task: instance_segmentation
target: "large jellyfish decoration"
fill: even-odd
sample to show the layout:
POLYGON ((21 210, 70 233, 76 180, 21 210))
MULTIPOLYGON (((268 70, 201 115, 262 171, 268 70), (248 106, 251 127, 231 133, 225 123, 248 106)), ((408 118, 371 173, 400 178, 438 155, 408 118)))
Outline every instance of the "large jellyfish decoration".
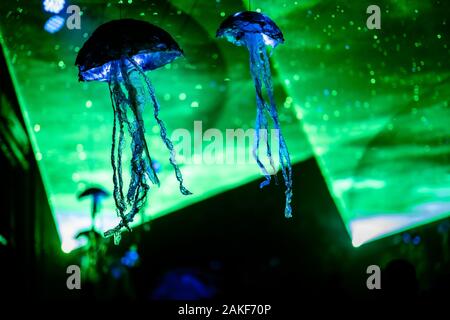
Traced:
POLYGON ((286 189, 285 192, 286 199, 285 210, 285 216, 289 218, 293 215, 290 203, 292 196, 292 171, 290 159, 287 147, 283 136, 280 129, 280 124, 277 112, 272 81, 269 58, 266 47, 269 46, 273 49, 279 44, 284 42, 283 34, 276 24, 269 18, 263 14, 256 12, 246 11, 234 14, 222 22, 217 32, 217 37, 223 37, 235 45, 248 47, 250 57, 250 71, 255 85, 257 110, 256 121, 255 141, 253 153, 257 163, 265 177, 265 181, 260 184, 261 188, 269 184, 271 180, 271 176, 259 157, 259 151, 261 138, 261 132, 266 134, 266 142, 267 156, 274 173, 275 171, 271 148, 268 137, 269 122, 267 116, 272 119, 274 128, 278 132, 279 154, 279 159, 282 173, 286 189), (263 85, 266 90, 268 101, 264 98, 263 91, 263 85))
POLYGON ((115 228, 105 232, 105 237, 114 236, 115 244, 120 241, 121 231, 125 228, 131 231, 129 225, 144 204, 149 188, 148 181, 159 186, 159 180, 154 168, 148 147, 145 138, 144 120, 142 115, 147 100, 153 105, 153 114, 160 130, 160 136, 170 152, 170 162, 174 169, 181 193, 185 195, 191 194, 184 186, 181 172, 175 160, 174 146, 168 137, 164 123, 159 117, 160 106, 156 98, 154 87, 144 72, 156 69, 183 55, 183 51, 169 34, 160 28, 144 21, 129 19, 122 19, 105 23, 96 29, 80 50, 75 63, 79 69, 79 81, 99 81, 108 82, 114 115, 111 159, 113 171, 114 198, 120 222, 115 228), (122 176, 122 154, 125 143, 126 130, 129 134, 132 154, 130 162, 131 168, 130 182, 126 194, 124 190, 124 182, 122 176))

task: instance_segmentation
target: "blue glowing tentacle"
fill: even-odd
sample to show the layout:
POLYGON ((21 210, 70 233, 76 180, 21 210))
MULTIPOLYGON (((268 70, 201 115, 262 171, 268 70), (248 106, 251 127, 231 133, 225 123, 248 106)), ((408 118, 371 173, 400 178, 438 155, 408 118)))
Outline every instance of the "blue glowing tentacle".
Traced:
POLYGON ((260 189, 269 184, 270 184, 271 178, 263 163, 261 161, 259 157, 260 135, 261 126, 263 129, 267 129, 267 122, 265 118, 263 104, 264 106, 264 102, 262 92, 262 85, 260 80, 259 71, 260 67, 258 63, 259 62, 256 56, 257 52, 255 45, 251 39, 248 46, 250 57, 250 71, 254 82, 256 93, 256 100, 257 112, 255 128, 255 142, 254 147, 253 154, 258 165, 260 169, 265 177, 265 181, 260 184, 260 189))
MULTIPOLYGON (((136 133, 139 140, 135 141, 140 141, 147 158, 146 160, 142 160, 146 163, 143 165, 148 176, 153 184, 160 185, 160 182, 156 173, 152 165, 152 161, 148 147, 145 137, 144 123, 139 106, 143 102, 139 101, 138 94, 136 88, 132 84, 129 76, 127 68, 128 64, 127 62, 128 58, 122 58, 121 61, 123 79, 129 93, 129 97, 131 109, 136 120, 134 120, 136 133)), ((135 70, 133 69, 129 72, 131 73, 135 70)))
MULTIPOLYGON (((269 173, 260 159, 259 156, 260 141, 261 139, 260 134, 261 136, 261 131, 268 130, 267 118, 265 118, 263 106, 257 100, 257 113, 255 127, 255 140, 253 148, 253 155, 264 176, 265 176, 265 180, 260 184, 260 189, 270 184, 271 178, 269 173)), ((266 137, 267 139, 267 134, 266 137)))
MULTIPOLYGON (((258 77, 260 83, 265 83, 265 75, 264 71, 267 66, 266 62, 261 57, 262 52, 266 50, 266 46, 263 39, 260 35, 252 35, 252 39, 256 48, 252 51, 256 54, 254 57, 257 62, 258 68, 258 77)), ((277 175, 276 176, 277 171, 275 167, 274 160, 272 154, 272 149, 271 144, 269 140, 269 126, 268 121, 265 114, 265 110, 270 116, 268 105, 261 93, 262 103, 262 112, 265 125, 266 143, 266 154, 270 164, 272 171, 272 175, 274 176, 275 184, 278 184, 277 175)), ((262 92, 262 89, 259 91, 262 92)))
POLYGON ((273 172, 276 172, 272 158, 271 149, 268 137, 268 122, 264 113, 265 105, 266 104, 263 97, 261 75, 261 60, 259 56, 259 48, 260 46, 256 37, 248 36, 246 40, 250 55, 250 71, 255 85, 256 95, 257 115, 256 122, 255 143, 253 153, 260 169, 265 177, 265 181, 260 184, 260 189, 269 184, 270 184, 271 176, 260 159, 259 156, 260 133, 261 127, 266 133, 266 147, 267 153, 273 172))
POLYGON ((285 216, 288 218, 292 217, 292 209, 290 205, 293 193, 292 188, 292 168, 289 154, 285 140, 282 134, 277 111, 276 106, 273 89, 271 73, 270 68, 270 62, 266 51, 263 47, 262 53, 264 69, 263 70, 263 78, 269 99, 270 103, 267 107, 268 107, 268 111, 272 118, 274 123, 274 126, 278 133, 279 149, 279 158, 281 166, 283 178, 285 183, 286 189, 285 193, 286 199, 285 212, 285 216))
MULTIPOLYGON (((114 228, 104 233, 108 236, 114 235, 114 242, 117 244, 120 240, 121 229, 124 227, 131 231, 129 225, 145 203, 147 192, 149 188, 147 181, 147 175, 154 184, 159 182, 154 171, 147 172, 148 166, 146 160, 151 162, 151 160, 145 140, 144 129, 144 124, 139 111, 140 102, 137 91, 128 73, 126 59, 120 60, 120 72, 126 89, 128 93, 128 99, 122 91, 120 85, 117 81, 117 75, 119 71, 115 71, 113 78, 116 83, 115 97, 116 105, 115 109, 120 125, 127 124, 129 133, 131 137, 131 147, 132 151, 131 168, 131 177, 127 195, 127 200, 132 209, 125 215, 122 207, 118 207, 121 219, 120 223, 114 228), (128 106, 134 114, 134 119, 128 122, 127 113, 128 106), (144 158, 144 152, 146 153, 147 159, 144 158)), ((119 194, 122 198, 123 202, 123 194, 119 194)))
POLYGON ((116 206, 120 212, 123 212, 125 208, 124 207, 121 200, 124 197, 121 197, 119 187, 118 166, 122 166, 120 160, 117 165, 116 162, 116 147, 117 125, 117 113, 113 98, 114 96, 112 87, 110 82, 109 86, 111 98, 112 105, 114 114, 113 127, 112 142, 111 157, 111 161, 113 169, 113 183, 114 187, 113 194, 116 206))
POLYGON ((123 218, 126 210, 126 204, 124 200, 123 191, 122 166, 122 153, 124 140, 123 127, 123 123, 121 120, 120 110, 122 101, 121 97, 122 91, 116 77, 113 76, 109 84, 112 105, 114 113, 113 132, 112 140, 111 161, 113 169, 113 181, 114 189, 113 194, 116 205, 118 216, 123 218), (119 123, 120 128, 119 135, 119 144, 117 148, 117 160, 116 157, 116 142, 117 120, 119 123))
MULTIPOLYGON (((120 126, 120 136, 119 143, 118 160, 120 164, 122 163, 122 153, 124 146, 124 124, 127 125, 130 136, 133 137, 133 124, 129 122, 127 114, 127 109, 130 103, 130 102, 126 97, 123 91, 122 91, 120 83, 116 82, 115 96, 116 106, 117 104, 116 110, 118 119, 120 126)), ((121 164, 118 168, 119 185, 121 197, 125 203, 124 199, 123 192, 122 166, 121 164)), ((132 171, 132 179, 133 181, 134 175, 132 171)), ((126 209, 126 203, 124 208, 124 212, 126 209)), ((132 146, 133 144, 133 138, 132 140, 132 146)))
MULTIPOLYGON (((122 156, 125 143, 124 130, 124 116, 121 105, 119 105, 117 109, 118 109, 118 117, 120 129, 119 132, 118 158, 118 162, 119 164, 118 169, 119 183, 120 195, 122 200, 121 200, 124 204, 124 212, 126 209, 126 205, 124 200, 123 189, 123 185, 122 164, 122 156)), ((119 88, 120 90, 120 86, 119 84, 119 88)), ((121 93, 123 94, 122 90, 121 93)), ((125 116, 126 118, 126 113, 125 116)))
MULTIPOLYGON (((140 144, 135 143, 139 137, 136 136, 137 132, 137 126, 135 121, 131 122, 128 119, 127 113, 127 109, 131 102, 126 97, 119 83, 117 83, 116 95, 115 100, 117 103, 117 114, 120 125, 120 135, 122 138, 120 139, 119 148, 120 149, 119 156, 120 164, 121 162, 122 151, 124 146, 124 138, 123 140, 124 132, 124 124, 127 124, 129 134, 132 137, 131 142, 132 155, 131 164, 135 166, 136 162, 140 161, 142 150, 137 150, 140 148, 140 144)), ((131 170, 131 174, 130 185, 128 189, 127 196, 128 205, 132 205, 133 195, 136 189, 137 184, 139 180, 139 176, 136 174, 137 170, 131 170)), ((122 174, 122 165, 119 168, 119 181, 121 193, 121 197, 124 198, 122 192, 123 187, 122 174)))
MULTIPOLYGON (((124 124, 127 124, 130 128, 130 124, 127 118, 126 108, 129 102, 124 93, 118 80, 118 73, 120 72, 120 68, 119 64, 113 63, 111 72, 112 74, 111 78, 112 90, 112 100, 114 111, 120 126, 119 139, 119 144, 117 152, 117 166, 115 163, 115 159, 114 155, 115 149, 115 144, 113 138, 112 160, 114 175, 113 173, 114 191, 114 196, 119 217, 121 218, 121 222, 120 227, 105 232, 105 236, 109 236, 114 235, 115 243, 118 241, 121 228, 125 227, 129 230, 131 230, 128 225, 127 216, 125 213, 127 209, 125 198, 123 194, 122 162, 122 154, 124 143, 124 124)), ((113 132, 116 130, 113 126, 113 132)))
POLYGON ((184 187, 183 182, 183 178, 180 170, 176 162, 176 156, 173 144, 167 135, 167 131, 165 127, 164 123, 159 117, 160 106, 157 100, 153 86, 150 80, 142 69, 134 60, 129 58, 128 59, 139 72, 143 77, 146 83, 154 108, 154 117, 156 120, 160 129, 160 135, 163 141, 170 152, 170 156, 169 160, 171 164, 174 169, 176 177, 179 183, 179 187, 180 191, 183 195, 188 195, 192 194, 189 190, 184 187))
POLYGON ((140 115, 141 110, 139 110, 140 102, 137 91, 128 73, 126 60, 123 58, 121 61, 121 72, 124 84, 128 92, 129 106, 135 116, 131 126, 129 127, 132 138, 132 148, 133 154, 131 163, 132 165, 132 177, 127 197, 129 203, 134 205, 130 213, 132 219, 142 205, 137 199, 142 191, 141 188, 145 190, 149 188, 146 182, 147 174, 152 181, 160 182, 159 181, 154 171, 148 175, 146 162, 143 156, 145 151, 148 161, 151 161, 144 133, 144 124, 141 116, 140 115))
POLYGON ((114 236, 114 242, 117 246, 120 243, 122 228, 126 228, 130 231, 132 230, 128 226, 129 223, 133 222, 135 215, 140 211, 141 207, 145 204, 146 198, 147 193, 149 189, 149 187, 146 183, 141 181, 141 182, 137 187, 134 197, 132 207, 128 214, 123 217, 117 226, 111 229, 104 233, 105 237, 114 236), (143 189, 141 192, 141 188, 143 189))
POLYGON ((141 141, 140 146, 145 153, 147 158, 142 157, 142 151, 140 159, 140 164, 143 168, 142 170, 146 172, 152 183, 158 186, 160 185, 160 182, 156 172, 152 165, 151 166, 152 160, 148 148, 145 137, 144 122, 142 115, 140 111, 138 111, 138 104, 140 103, 137 99, 137 93, 135 88, 131 87, 130 89, 132 93, 131 95, 135 101, 136 107, 131 107, 134 117, 135 117, 134 122, 134 129, 133 134, 137 136, 135 141, 141 141))
MULTIPOLYGON (((135 194, 138 193, 138 188, 143 178, 143 173, 146 169, 146 161, 144 157, 143 158, 144 148, 143 139, 145 139, 142 132, 143 130, 138 129, 143 125, 135 118, 132 123, 129 123, 129 133, 132 138, 131 144, 132 154, 131 164, 132 166, 131 176, 129 189, 127 195, 128 204, 132 205, 135 201, 135 194)), ((132 106, 133 104, 129 105, 132 106)))
POLYGON ((142 160, 143 148, 141 134, 137 129, 139 125, 137 121, 133 120, 130 130, 130 134, 132 138, 131 141, 132 157, 130 162, 132 167, 129 188, 127 194, 127 198, 128 204, 132 205, 134 203, 135 195, 138 189, 141 178, 141 168, 140 170, 142 160))
POLYGON ((118 155, 118 162, 119 164, 118 169, 119 185, 121 200, 124 204, 124 212, 126 209, 126 205, 125 198, 123 194, 123 185, 122 162, 122 156, 125 143, 124 124, 129 122, 126 117, 126 112, 124 112, 124 108, 125 98, 124 94, 121 89, 120 84, 117 84, 116 90, 118 99, 115 101, 119 101, 118 105, 116 110, 120 128, 119 136, 118 155))

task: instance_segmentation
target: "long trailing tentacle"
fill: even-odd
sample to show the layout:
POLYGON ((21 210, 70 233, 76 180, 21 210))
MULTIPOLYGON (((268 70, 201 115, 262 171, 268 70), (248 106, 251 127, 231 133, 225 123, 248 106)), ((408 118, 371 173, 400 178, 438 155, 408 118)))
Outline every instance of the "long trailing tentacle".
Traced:
POLYGON ((265 181, 260 184, 260 188, 262 188, 269 184, 271 180, 271 176, 260 159, 259 156, 259 152, 261 133, 264 133, 264 137, 266 141, 266 153, 274 174, 276 172, 273 160, 270 143, 268 137, 268 122, 265 113, 265 102, 262 91, 261 60, 259 54, 259 48, 260 46, 257 39, 249 37, 247 40, 248 47, 250 55, 250 71, 255 85, 257 112, 255 129, 255 141, 253 150, 253 154, 260 169, 265 177, 265 181))
POLYGON ((125 95, 121 88, 119 82, 115 90, 116 94, 116 101, 118 101, 116 111, 120 127, 120 131, 119 136, 120 136, 119 143, 119 149, 118 158, 120 165, 118 168, 118 172, 119 182, 121 197, 124 202, 123 190, 122 165, 122 155, 125 141, 124 136, 124 124, 127 124, 128 128, 131 126, 128 120, 126 108, 128 104, 128 100, 125 95))
MULTIPOLYGON (((268 126, 267 120, 264 113, 264 109, 261 103, 257 103, 257 111, 255 127, 255 139, 253 149, 253 155, 260 169, 265 177, 265 179, 260 185, 260 189, 270 184, 271 176, 260 159, 259 154, 260 142, 261 138, 261 134, 265 134, 264 138, 268 138, 267 134, 268 126)), ((266 146, 267 150, 269 150, 270 146, 268 147, 266 146)), ((257 84, 260 85, 260 83, 257 84)), ((266 144, 267 146, 267 141, 266 144)))
POLYGON ((176 162, 176 156, 173 144, 167 135, 167 131, 164 123, 159 117, 160 106, 157 100, 153 86, 149 78, 145 74, 141 67, 132 59, 128 58, 129 61, 143 77, 146 83, 154 108, 154 117, 158 124, 160 131, 160 135, 163 141, 170 152, 170 156, 169 160, 171 164, 174 169, 176 177, 179 183, 179 187, 180 191, 183 195, 188 195, 193 194, 187 189, 186 189, 183 183, 183 179, 182 174, 176 162))
POLYGON ((141 111, 139 107, 141 103, 139 99, 137 91, 129 75, 126 60, 123 58, 120 63, 121 73, 125 87, 128 93, 129 106, 134 116, 132 123, 129 127, 129 132, 132 138, 132 152, 131 167, 132 175, 127 196, 128 203, 133 206, 127 217, 132 221, 135 215, 143 205, 143 201, 139 201, 139 199, 145 200, 146 194, 149 187, 147 183, 147 176, 155 183, 160 184, 155 171, 152 166, 148 164, 151 160, 145 137, 144 124, 140 115, 141 111), (147 158, 144 157, 144 151, 147 158), (148 170, 150 166, 150 172, 148 170))
MULTIPOLYGON (((113 182, 114 188, 113 195, 116 205, 118 216, 123 220, 126 210, 126 204, 124 199, 123 190, 122 167, 122 153, 124 141, 124 136, 123 123, 120 112, 122 102, 121 94, 122 92, 114 72, 109 84, 112 105, 114 113, 113 131, 112 140, 111 161, 113 169, 113 182), (117 148, 117 156, 116 152, 117 122, 119 122, 120 129, 119 130, 119 140, 117 148)), ((112 68, 116 67, 113 63, 112 68)))
MULTIPOLYGON (((114 76, 113 103, 116 102, 114 110, 121 127, 121 134, 123 137, 123 125, 127 123, 128 131, 131 137, 131 148, 132 152, 131 165, 131 177, 126 198, 128 203, 131 207, 129 212, 125 215, 126 206, 122 188, 115 194, 119 199, 118 209, 121 220, 117 226, 109 231, 105 232, 105 236, 109 236, 114 235, 114 242, 119 243, 121 231, 123 227, 131 231, 130 227, 128 226, 145 203, 147 193, 149 189, 147 182, 147 176, 154 184, 159 184, 159 181, 152 165, 145 138, 144 123, 140 114, 141 110, 139 109, 141 102, 134 84, 128 73, 127 64, 124 58, 115 66, 120 70, 125 88, 128 93, 128 99, 122 90, 120 84, 117 80, 117 74, 119 74, 119 70, 113 72, 114 76), (132 112, 134 117, 130 122, 127 115, 128 107, 132 112)), ((122 187, 122 182, 121 171, 115 169, 114 180, 122 187)), ((121 157, 121 151, 119 151, 119 157, 121 157)), ((113 169, 117 166, 113 165, 113 169)), ((115 143, 113 145, 115 150, 115 143)))
POLYGON ((128 228, 128 224, 133 221, 134 217, 139 211, 141 207, 142 207, 146 200, 146 196, 149 189, 149 186, 146 184, 141 184, 137 186, 137 191, 134 196, 134 202, 132 207, 129 213, 125 215, 123 219, 119 223, 116 227, 105 232, 105 237, 114 236, 114 243, 117 244, 120 242, 122 228, 128 228), (140 190, 142 187, 142 191, 140 190))
MULTIPOLYGON (((263 115, 264 126, 264 130, 266 141, 266 154, 268 158, 272 171, 272 175, 274 176, 275 184, 278 184, 278 181, 273 157, 271 144, 269 140, 269 126, 267 118, 264 111, 268 111, 268 106, 265 100, 261 94, 263 105, 262 103, 262 108, 261 112, 263 115)), ((261 58, 261 51, 265 52, 266 48, 264 43, 261 38, 257 38, 257 49, 253 52, 255 55, 255 60, 259 62, 257 62, 259 72, 258 74, 260 78, 260 83, 265 83, 266 78, 264 72, 264 68, 268 66, 265 63, 261 58)))
MULTIPOLYGON (((289 218, 292 217, 292 209, 290 204, 292 197, 292 169, 289 154, 286 143, 282 134, 275 103, 270 66, 270 62, 267 53, 266 47, 263 40, 260 36, 250 35, 245 39, 250 53, 250 66, 253 79, 255 83, 257 102, 257 123, 256 127, 257 131, 262 126, 264 130, 268 130, 268 125, 265 113, 269 114, 274 124, 274 128, 278 134, 279 154, 279 158, 282 174, 286 189, 285 192, 286 201, 285 208, 285 217, 289 218), (266 90, 269 102, 265 101, 262 91, 263 83, 266 90)), ((266 143, 267 153, 272 169, 274 167, 270 143, 267 139, 266 143)), ((256 158, 257 162, 265 175, 267 172, 257 157, 256 158)), ((259 186, 263 187, 271 181, 267 179, 259 186)), ((259 147, 258 140, 255 148, 259 147)), ((256 138, 259 139, 258 132, 256 138)))
POLYGON ((261 51, 262 56, 263 74, 263 79, 269 99, 269 104, 267 105, 268 111, 273 120, 275 129, 278 133, 279 149, 279 160, 281 165, 282 173, 286 189, 285 192, 286 199, 285 212, 285 216, 288 218, 292 217, 292 209, 290 205, 293 193, 292 188, 292 168, 289 154, 285 140, 282 134, 275 101, 270 66, 269 58, 265 47, 263 47, 261 51))
POLYGON ((152 160, 149 151, 147 143, 145 138, 144 123, 139 106, 143 102, 139 101, 138 94, 136 89, 131 83, 130 77, 128 76, 127 63, 127 58, 123 57, 121 60, 121 68, 124 81, 126 87, 129 94, 130 106, 132 111, 135 118, 136 127, 135 127, 137 135, 141 138, 142 145, 144 149, 148 162, 145 167, 149 177, 153 183, 159 186, 160 182, 154 169, 152 165, 152 160))

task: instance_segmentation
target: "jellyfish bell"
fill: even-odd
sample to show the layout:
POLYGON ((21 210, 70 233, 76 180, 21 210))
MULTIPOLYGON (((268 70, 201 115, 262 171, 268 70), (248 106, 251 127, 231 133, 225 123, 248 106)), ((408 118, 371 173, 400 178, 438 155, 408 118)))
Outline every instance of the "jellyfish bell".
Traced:
POLYGON ((261 37, 264 44, 273 48, 282 43, 284 43, 284 38, 282 33, 278 26, 268 17, 262 13, 250 11, 244 11, 233 14, 222 22, 216 34, 217 38, 225 38, 232 43, 239 46, 247 46, 247 39, 251 37, 256 38, 261 37))
POLYGON ((225 19, 221 24, 215 35, 219 38, 224 38, 235 45, 247 47, 250 55, 250 72, 255 85, 257 112, 255 126, 255 141, 253 149, 253 154, 260 169, 265 177, 265 181, 260 184, 261 188, 267 185, 271 182, 271 175, 276 176, 276 171, 272 153, 272 146, 268 139, 269 129, 269 119, 272 120, 273 126, 277 133, 279 161, 284 182, 286 188, 285 193, 286 201, 284 213, 287 218, 292 216, 291 200, 292 196, 292 170, 290 158, 286 143, 282 134, 276 106, 272 81, 269 56, 267 52, 267 47, 276 48, 279 44, 284 43, 284 37, 279 27, 268 17, 261 13, 249 11, 239 12, 225 19), (259 154, 260 146, 264 136, 265 140, 266 155, 269 161, 273 173, 271 174, 261 160, 259 154), (265 89, 268 98, 264 97, 263 89, 265 89))
MULTIPOLYGON (((171 36, 171 35, 164 30, 147 22, 133 19, 122 19, 108 22, 98 27, 93 33, 80 50, 77 56, 75 63, 79 69, 79 81, 105 81, 107 82, 111 80, 111 65, 125 57, 130 58, 144 71, 153 70, 161 67, 171 62, 177 58, 183 56, 183 51, 171 36)), ((122 80, 122 74, 120 69, 116 74, 118 80, 122 80)), ((130 62, 126 60, 126 65, 130 66, 130 62)))
POLYGON ((184 186, 181 172, 175 160, 175 153, 173 144, 168 137, 164 122, 159 117, 160 106, 156 96, 154 87, 145 72, 159 68, 183 55, 183 51, 171 36, 164 30, 147 22, 131 19, 122 19, 108 22, 98 27, 84 44, 78 53, 75 63, 79 68, 79 81, 99 81, 108 83, 114 115, 111 160, 113 171, 114 197, 117 213, 121 220, 115 228, 105 232, 105 236, 114 236, 115 243, 119 243, 123 227, 131 231, 129 225, 145 203, 149 188, 148 181, 159 186, 159 179, 153 166, 149 149, 146 142, 143 115, 148 95, 153 106, 153 115, 159 127, 160 135, 170 154, 169 160, 175 172, 181 193, 185 195, 191 194, 184 186), (122 176, 122 152, 124 147, 126 132, 130 138, 130 143, 132 155, 130 162, 131 170, 130 180, 127 192, 124 192, 124 182, 122 176))

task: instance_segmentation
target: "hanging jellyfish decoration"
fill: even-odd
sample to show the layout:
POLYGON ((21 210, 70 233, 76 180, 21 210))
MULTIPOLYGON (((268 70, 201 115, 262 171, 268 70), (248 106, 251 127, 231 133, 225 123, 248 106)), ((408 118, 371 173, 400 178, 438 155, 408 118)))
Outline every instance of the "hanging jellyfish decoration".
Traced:
POLYGON ((185 195, 191 194, 184 186, 181 172, 176 162, 173 144, 167 135, 167 131, 163 122, 159 117, 160 106, 155 94, 155 89, 145 72, 159 68, 182 56, 183 52, 173 38, 164 30, 147 22, 131 19, 121 19, 105 23, 97 28, 81 48, 77 56, 75 64, 79 70, 79 81, 99 81, 108 83, 114 116, 113 126, 111 160, 113 171, 114 198, 117 213, 121 220, 116 227, 104 233, 105 237, 114 236, 114 243, 119 244, 123 228, 132 231, 129 225, 145 203, 149 185, 148 181, 159 186, 160 182, 156 173, 145 138, 143 111, 148 99, 153 106, 153 114, 160 130, 160 135, 170 154, 169 160, 174 169, 181 193, 185 195), (131 140, 131 174, 128 189, 124 194, 124 183, 122 175, 122 154, 125 143, 126 130, 131 140))
POLYGON ((268 137, 269 122, 267 116, 269 116, 272 120, 274 128, 278 134, 279 152, 279 158, 282 174, 286 188, 285 193, 286 200, 285 209, 285 217, 288 218, 292 217, 291 199, 292 197, 292 170, 290 158, 286 143, 280 129, 280 124, 277 112, 271 74, 269 56, 267 52, 267 46, 272 48, 271 54, 276 46, 284 42, 283 34, 276 24, 269 18, 265 15, 257 12, 249 11, 245 11, 234 14, 223 21, 218 30, 216 36, 218 38, 224 38, 230 42, 238 46, 245 46, 249 50, 250 58, 250 70, 254 83, 256 91, 256 100, 257 110, 255 130, 255 141, 253 153, 257 163, 265 177, 265 181, 260 184, 260 189, 271 183, 271 176, 259 156, 260 143, 262 139, 261 134, 265 132, 267 156, 274 173, 276 172, 272 155, 271 146, 268 137), (264 98, 263 91, 263 85, 266 90, 268 101, 264 98))

